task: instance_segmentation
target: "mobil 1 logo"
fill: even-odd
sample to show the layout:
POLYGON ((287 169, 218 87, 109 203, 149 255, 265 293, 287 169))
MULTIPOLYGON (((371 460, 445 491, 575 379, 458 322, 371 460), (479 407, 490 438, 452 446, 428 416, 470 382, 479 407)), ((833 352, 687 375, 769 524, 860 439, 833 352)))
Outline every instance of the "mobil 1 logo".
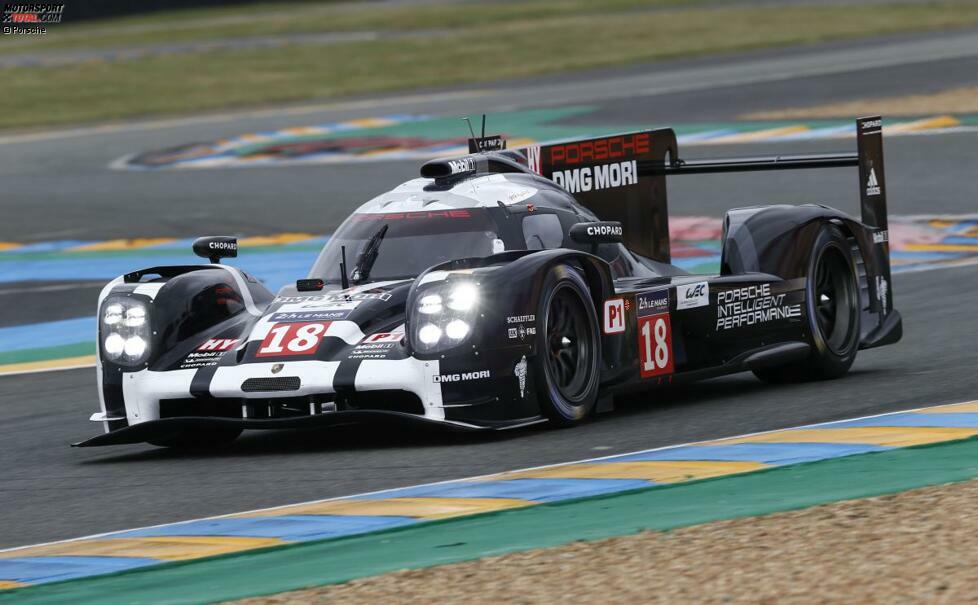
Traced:
POLYGON ((671 334, 671 324, 669 310, 669 291, 657 291, 638 295, 636 298, 638 330, 638 343, 640 374, 643 379, 674 373, 671 334))

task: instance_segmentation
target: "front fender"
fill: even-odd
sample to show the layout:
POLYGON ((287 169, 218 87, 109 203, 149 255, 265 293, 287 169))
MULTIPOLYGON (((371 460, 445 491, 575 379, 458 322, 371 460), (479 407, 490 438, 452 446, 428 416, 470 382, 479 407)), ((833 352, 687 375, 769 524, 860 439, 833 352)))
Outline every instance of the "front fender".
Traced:
POLYGON ((528 321, 511 321, 516 317, 534 316, 542 295, 543 279, 550 267, 564 263, 576 266, 583 272, 596 310, 600 313, 603 301, 615 294, 610 266, 600 257, 570 249, 551 249, 553 250, 507 252, 483 258, 461 259, 429 268, 416 279, 408 296, 407 333, 412 334, 410 310, 416 307, 419 294, 427 284, 445 279, 444 273, 459 272, 473 272, 484 292, 489 293, 490 302, 480 316, 478 348, 504 348, 522 346, 527 354, 535 354, 534 339, 518 336, 514 339, 509 336, 509 329, 517 324, 533 323, 528 321))
MULTIPOLYGON (((537 311, 543 292, 545 275, 556 265, 568 264, 578 267, 584 275, 597 312, 601 312, 603 300, 614 292, 610 268, 604 260, 582 252, 566 249, 537 251, 514 251, 477 259, 463 259, 432 267, 416 279, 408 296, 407 331, 412 352, 418 359, 438 359, 443 373, 456 373, 488 371, 492 378, 485 382, 485 392, 498 403, 497 410, 510 410, 509 417, 539 415, 534 379, 527 379, 526 369, 537 353, 537 335, 541 327, 537 311), (419 352, 415 345, 416 331, 412 317, 420 299, 435 288, 442 288, 456 281, 474 281, 480 289, 482 300, 470 338, 453 347, 426 353, 419 352)), ((447 385, 443 385, 443 395, 450 399, 453 393, 445 391, 447 385)))
POLYGON ((174 354, 184 349, 189 350, 216 331, 223 337, 232 338, 249 319, 257 316, 273 297, 260 283, 236 268, 223 265, 195 265, 191 266, 155 267, 129 273, 110 282, 100 294, 97 313, 101 317, 105 306, 118 298, 137 299, 150 308, 150 353, 147 359, 137 366, 121 365, 106 358, 103 348, 104 337, 100 323, 98 327, 97 373, 102 412, 113 418, 125 417, 125 407, 122 394, 122 383, 124 374, 165 365, 174 354))

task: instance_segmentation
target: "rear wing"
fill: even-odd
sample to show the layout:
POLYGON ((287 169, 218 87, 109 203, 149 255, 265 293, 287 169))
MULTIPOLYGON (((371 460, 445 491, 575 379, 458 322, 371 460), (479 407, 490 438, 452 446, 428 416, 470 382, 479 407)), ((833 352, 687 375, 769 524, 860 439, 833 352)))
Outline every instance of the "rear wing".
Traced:
MULTIPOLYGON (((624 234, 626 246, 637 253, 661 262, 670 262, 666 177, 675 175, 776 170, 858 167, 862 223, 879 230, 885 246, 888 232, 881 118, 873 115, 856 121, 857 152, 706 159, 685 161, 679 158, 676 136, 672 129, 660 129, 523 148, 530 169, 560 185, 604 221, 621 221, 627 228, 624 234)), ((882 276, 889 282, 890 276, 888 246, 883 253, 882 276)))

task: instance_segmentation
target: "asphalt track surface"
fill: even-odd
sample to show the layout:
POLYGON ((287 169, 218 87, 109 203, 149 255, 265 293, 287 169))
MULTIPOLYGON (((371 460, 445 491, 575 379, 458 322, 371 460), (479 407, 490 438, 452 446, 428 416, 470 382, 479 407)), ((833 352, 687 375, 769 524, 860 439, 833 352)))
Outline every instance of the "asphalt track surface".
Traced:
MULTIPOLYGON (((0 377, 0 548, 87 534, 566 461, 633 450, 974 398, 978 381, 973 302, 978 296, 978 268, 973 267, 894 276, 895 305, 904 315, 906 336, 899 345, 862 353, 848 378, 830 382, 782 386, 764 385, 748 374, 713 380, 680 390, 660 391, 619 404, 618 411, 572 430, 533 429, 492 436, 451 436, 383 428, 247 434, 229 449, 213 454, 182 454, 145 446, 76 450, 66 446, 101 429, 86 419, 96 406, 94 372, 90 369, 0 377)), ((230 230, 259 233, 293 229, 329 231, 359 200, 416 173, 416 162, 204 171, 191 173, 115 173, 104 168, 110 160, 127 153, 249 131, 375 115, 390 107, 391 99, 375 99, 314 111, 300 110, 73 133, 0 139, 1 239, 99 238, 146 235, 189 235, 231 222, 230 230)), ((434 92, 399 104, 397 111, 447 115, 561 104, 597 103, 603 120, 646 106, 652 123, 730 119, 743 110, 819 103, 836 98, 912 92, 978 80, 978 32, 907 37, 664 64, 451 92, 434 92)), ((893 214, 976 212, 971 175, 978 136, 969 134, 891 138, 887 143, 887 173, 893 214)), ((813 171, 746 177, 713 177, 670 183, 672 212, 718 216, 730 206, 769 201, 824 201, 855 212, 856 181, 853 174, 813 171)), ((25 322, 52 318, 38 300, 59 295, 68 307, 75 294, 27 292, 19 305, 25 322)), ((783 150, 783 146, 753 145, 695 150, 687 155, 756 154, 783 150)), ((789 151, 807 151, 840 146, 832 141, 794 146, 789 151)), ((0 295, 5 306, 17 297, 0 295)))

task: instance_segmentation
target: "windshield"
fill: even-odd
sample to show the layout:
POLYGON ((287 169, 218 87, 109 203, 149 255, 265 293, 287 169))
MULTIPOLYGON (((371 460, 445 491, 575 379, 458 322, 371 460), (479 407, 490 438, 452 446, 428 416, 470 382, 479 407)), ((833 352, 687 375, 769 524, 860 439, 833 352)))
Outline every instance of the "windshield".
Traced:
POLYGON ((487 256, 504 249, 497 233, 495 222, 485 208, 465 209, 391 213, 353 214, 336 232, 325 247, 311 270, 309 277, 322 279, 327 283, 340 283, 341 247, 345 247, 347 272, 351 284, 412 278, 434 265, 455 259, 487 256))

